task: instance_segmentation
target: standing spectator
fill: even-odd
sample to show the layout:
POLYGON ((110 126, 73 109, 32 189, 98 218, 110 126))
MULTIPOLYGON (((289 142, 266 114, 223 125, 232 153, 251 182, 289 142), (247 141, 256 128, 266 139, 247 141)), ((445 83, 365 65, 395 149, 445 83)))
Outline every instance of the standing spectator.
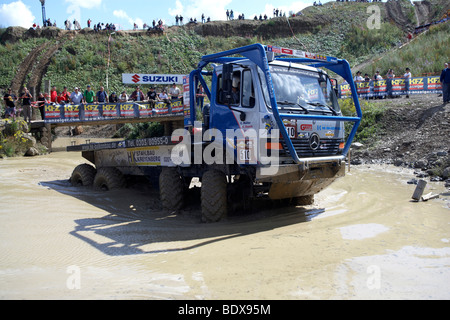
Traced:
POLYGON ((108 94, 104 91, 104 87, 102 86, 101 86, 99 91, 97 92, 96 97, 96 102, 99 103, 107 103, 108 101, 108 94))
POLYGON ((15 101, 17 100, 17 96, 15 96, 12 92, 11 88, 8 88, 7 93, 6 92, 4 96, 5 108, 5 118, 12 117, 14 120, 15 118, 16 111, 15 106, 15 101))
POLYGON ((412 76, 409 68, 406 68, 405 71, 405 73, 403 77, 405 80, 405 86, 406 98, 409 98, 409 94, 410 80, 411 76, 412 76))
POLYGON ((158 95, 158 101, 161 101, 167 104, 170 104, 170 101, 168 96, 165 90, 161 90, 163 91, 158 95))
POLYGON ((57 102, 59 104, 66 104, 70 103, 70 95, 68 91, 67 92, 67 87, 64 87, 62 92, 58 95, 57 102))
POLYGON ((28 89, 25 86, 24 91, 25 92, 21 95, 23 110, 24 121, 29 123, 30 125, 31 121, 32 111, 31 102, 32 96, 28 89))
POLYGON ((113 93, 109 96, 109 103, 117 103, 118 101, 118 97, 115 92, 111 92, 113 93))
POLYGON ((91 89, 91 87, 92 86, 88 85, 87 88, 84 93, 83 98, 83 102, 86 103, 94 103, 94 93, 91 89))
POLYGON ((131 94, 130 99, 130 100, 138 102, 146 100, 143 93, 139 86, 137 86, 135 91, 131 94))
POLYGON ((53 86, 50 92, 50 101, 53 103, 57 103, 57 98, 58 94, 56 90, 56 86, 53 86))
POLYGON ((120 103, 124 103, 128 101, 128 94, 127 96, 126 91, 123 91, 119 97, 119 101, 120 103))
POLYGON ((157 94, 154 87, 151 87, 149 92, 147 94, 148 100, 150 103, 152 107, 153 107, 157 99, 157 94))
POLYGON ((360 82, 364 81, 364 79, 361 75, 361 73, 359 70, 356 74, 355 78, 354 79, 355 82, 360 82))
POLYGON ((377 70, 374 76, 373 80, 377 81, 379 80, 383 80, 382 76, 381 76, 379 71, 377 70))
POLYGON ((203 110, 203 106, 204 100, 205 95, 204 90, 201 84, 200 83, 196 93, 197 104, 200 108, 200 110, 203 110))
POLYGON ((450 71, 448 63, 445 63, 445 69, 443 69, 440 77, 440 81, 442 85, 443 97, 443 104, 450 103, 450 71))
POLYGON ((389 69, 387 74, 386 77, 387 81, 386 82, 387 95, 390 99, 391 98, 393 97, 392 92, 392 81, 395 77, 395 75, 393 71, 393 69, 389 69))
POLYGON ((87 22, 88 28, 92 27, 91 26, 91 24, 92 20, 90 19, 88 19, 87 22))
POLYGON ((71 102, 76 105, 79 104, 81 104, 83 99, 83 94, 80 92, 78 87, 74 87, 74 93, 73 91, 70 97, 71 102))
POLYGON ((180 94, 180 90, 176 85, 174 82, 172 86, 169 90, 169 93, 171 97, 172 100, 174 100, 178 99, 180 94))
POLYGON ((45 97, 43 93, 41 92, 40 92, 37 100, 37 104, 40 111, 42 121, 43 120, 45 119, 45 104, 48 103, 48 102, 45 97))

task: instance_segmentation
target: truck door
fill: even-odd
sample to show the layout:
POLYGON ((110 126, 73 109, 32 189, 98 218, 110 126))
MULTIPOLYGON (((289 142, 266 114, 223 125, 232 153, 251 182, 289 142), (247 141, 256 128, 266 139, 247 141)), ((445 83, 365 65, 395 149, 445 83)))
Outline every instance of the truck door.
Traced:
POLYGON ((216 103, 211 109, 211 128, 215 128, 220 130, 225 138, 227 134, 227 130, 232 129, 235 133, 234 141, 227 141, 228 145, 233 144, 236 150, 238 159, 243 162, 256 162, 257 153, 256 150, 256 141, 247 138, 257 135, 260 121, 258 121, 259 113, 257 106, 257 100, 254 77, 250 68, 240 66, 232 68, 232 70, 225 68, 223 73, 218 75, 216 93, 216 103))
POLYGON ((258 130, 257 111, 256 104, 255 87, 252 74, 251 69, 247 68, 239 68, 232 71, 230 79, 230 89, 226 88, 225 82, 229 80, 223 74, 219 74, 217 79, 216 98, 216 103, 211 109, 211 128, 215 128, 221 130, 224 135, 227 129, 240 130, 244 132, 250 129, 258 130))

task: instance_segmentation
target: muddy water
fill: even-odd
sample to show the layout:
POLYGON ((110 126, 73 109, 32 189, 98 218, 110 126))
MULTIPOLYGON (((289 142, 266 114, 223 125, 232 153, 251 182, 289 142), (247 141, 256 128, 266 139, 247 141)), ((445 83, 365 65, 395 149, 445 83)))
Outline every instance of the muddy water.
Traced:
POLYGON ((201 224, 198 207, 192 205, 182 215, 161 211, 155 192, 150 188, 135 184, 130 189, 104 193, 70 186, 68 179, 75 166, 85 162, 78 153, 57 152, 47 156, 0 160, 0 299, 7 299, 450 299, 450 220, 449 195, 442 184, 428 183, 426 192, 442 193, 439 199, 418 203, 409 201, 415 188, 405 182, 412 177, 410 172, 391 167, 351 168, 351 172, 320 194, 314 206, 303 208, 282 208, 243 215, 234 214, 218 224, 201 224))

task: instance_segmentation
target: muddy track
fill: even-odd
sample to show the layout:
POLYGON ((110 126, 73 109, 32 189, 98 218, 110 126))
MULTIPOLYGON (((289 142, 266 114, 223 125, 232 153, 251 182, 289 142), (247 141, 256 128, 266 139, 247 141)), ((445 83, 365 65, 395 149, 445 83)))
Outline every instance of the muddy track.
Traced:
MULTIPOLYGON (((39 90, 41 87, 42 80, 45 74, 53 56, 57 53, 67 40, 57 39, 56 44, 49 48, 46 48, 46 51, 42 53, 41 57, 33 69, 31 75, 30 79, 27 85, 29 89, 30 88, 37 88, 39 92, 39 90)), ((34 93, 37 95, 38 91, 34 93)))
POLYGON ((63 37, 59 37, 54 45, 49 41, 33 49, 23 61, 18 68, 18 70, 10 86, 13 92, 18 93, 21 91, 27 80, 28 75, 30 75, 28 83, 26 84, 28 88, 40 88, 41 86, 42 79, 50 63, 52 57, 63 45, 67 39, 63 40, 63 37))
POLYGON ((26 80, 27 76, 31 70, 36 60, 42 52, 42 51, 46 49, 50 43, 46 41, 45 43, 33 49, 19 66, 16 74, 11 83, 11 88, 13 92, 18 93, 22 88, 26 80))

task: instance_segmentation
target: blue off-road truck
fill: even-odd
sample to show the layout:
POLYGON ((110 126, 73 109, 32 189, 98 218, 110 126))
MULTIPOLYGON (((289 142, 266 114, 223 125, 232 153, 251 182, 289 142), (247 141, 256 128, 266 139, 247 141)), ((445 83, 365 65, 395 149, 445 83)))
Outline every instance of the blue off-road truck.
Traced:
POLYGON ((348 61, 342 59, 284 48, 256 44, 204 56, 195 70, 185 77, 183 102, 184 106, 184 121, 164 121, 166 135, 162 137, 96 144, 88 144, 68 147, 68 151, 81 151, 84 158, 96 166, 84 164, 75 168, 70 181, 75 185, 92 185, 96 188, 109 189, 124 187, 126 174, 145 176, 158 185, 163 208, 174 210, 182 209, 192 178, 198 178, 201 183, 201 207, 203 220, 209 222, 218 221, 225 216, 231 206, 260 198, 269 198, 275 200, 287 199, 301 205, 313 204, 314 195, 345 174, 345 159, 362 118, 362 114, 348 61), (347 117, 342 115, 337 98, 337 82, 328 75, 325 69, 343 78, 350 86, 357 116, 347 117), (200 84, 210 103, 201 107, 196 95, 200 84), (345 121, 353 125, 347 139, 344 131, 345 121))

